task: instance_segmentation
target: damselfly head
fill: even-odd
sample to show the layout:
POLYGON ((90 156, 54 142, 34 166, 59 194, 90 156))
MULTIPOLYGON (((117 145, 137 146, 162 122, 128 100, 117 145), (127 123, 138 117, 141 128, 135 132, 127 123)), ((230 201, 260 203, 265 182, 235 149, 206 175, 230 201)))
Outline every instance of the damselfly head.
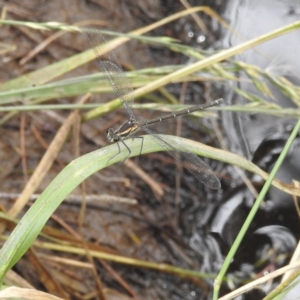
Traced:
POLYGON ((120 138, 117 134, 116 135, 114 130, 113 128, 109 128, 108 130, 107 128, 107 140, 112 143, 114 142, 118 142, 120 139, 120 138))

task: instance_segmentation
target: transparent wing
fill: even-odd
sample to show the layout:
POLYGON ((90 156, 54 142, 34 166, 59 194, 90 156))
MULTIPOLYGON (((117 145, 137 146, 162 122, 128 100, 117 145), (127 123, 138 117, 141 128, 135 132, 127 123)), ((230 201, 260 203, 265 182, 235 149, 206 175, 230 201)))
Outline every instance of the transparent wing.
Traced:
POLYGON ((162 137, 145 127, 142 128, 147 133, 159 144, 178 162, 182 164, 193 176, 201 182, 208 187, 212 189, 220 189, 221 185, 219 180, 208 165, 199 157, 191 152, 183 145, 176 143, 172 140, 167 138, 166 136, 162 137))
MULTIPOLYGON (((104 53, 106 41, 101 32, 93 29, 91 29, 88 33, 89 40, 95 52, 100 69, 105 73, 107 79, 115 92, 123 104, 128 113, 130 120, 137 122, 132 110, 131 105, 134 99, 129 95, 133 90, 131 85, 128 80, 113 51, 110 51, 108 55, 106 53, 107 60, 102 59, 101 57, 104 53)), ((164 139, 144 126, 142 128, 159 144, 166 149, 171 156, 173 156, 176 161, 183 164, 184 167, 201 182, 210 188, 217 189, 221 187, 219 180, 208 165, 196 155, 192 153, 185 147, 164 136, 164 139)))
POLYGON ((87 33, 91 46, 93 47, 100 69, 104 72, 109 83, 120 100, 121 100, 124 107, 126 109, 130 119, 136 121, 136 119, 131 107, 134 100, 133 97, 129 96, 130 93, 134 91, 120 64, 113 51, 109 51, 109 53, 104 55, 107 56, 107 60, 102 59, 103 54, 105 46, 107 41, 104 37, 101 32, 94 29, 92 29, 87 33))

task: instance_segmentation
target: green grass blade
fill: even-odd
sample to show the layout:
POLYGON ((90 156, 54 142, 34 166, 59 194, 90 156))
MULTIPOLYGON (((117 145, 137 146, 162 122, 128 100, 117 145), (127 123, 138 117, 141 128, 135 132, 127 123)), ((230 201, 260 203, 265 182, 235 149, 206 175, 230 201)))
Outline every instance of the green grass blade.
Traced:
MULTIPOLYGON (((113 144, 82 156, 73 161, 61 171, 29 209, 11 234, 6 242, 0 251, 0 278, 2 279, 5 274, 24 254, 32 244, 52 214, 65 198, 69 194, 82 182, 91 175, 100 170, 114 163, 122 161, 125 159, 128 153, 124 150, 118 155, 111 159, 113 155, 118 153, 118 148, 116 144, 113 144)), ((152 137, 145 136, 143 146, 142 153, 146 153, 164 150, 157 143, 153 143, 152 137)), ((127 142, 132 152, 130 156, 136 156, 140 154, 140 148, 141 146, 139 138, 134 140, 128 140, 127 142)), ((211 155, 212 151, 206 150, 211 155)))
MULTIPOLYGON (((9 269, 19 260, 32 244, 49 218, 65 198, 69 194, 82 182, 91 175, 100 170, 114 163, 122 161, 125 159, 128 153, 124 150, 118 155, 111 159, 113 155, 118 153, 118 148, 116 144, 113 144, 82 156, 73 161, 60 172, 25 214, 8 239, 0 251, 0 278, 2 278, 9 269)), ((260 175, 266 179, 268 175, 250 162, 240 156, 221 150, 217 149, 189 140, 172 136, 168 136, 168 140, 173 140, 178 143, 184 143, 192 153, 230 163, 234 162, 237 165, 260 175)), ((158 144, 153 142, 152 136, 144 136, 142 154, 165 150, 158 144)), ((139 156, 141 144, 139 139, 129 140, 126 141, 132 152, 130 156, 139 156)), ((299 190, 295 188, 286 191, 300 194, 299 190)), ((280 188, 280 184, 276 185, 274 180, 273 184, 280 188)))

